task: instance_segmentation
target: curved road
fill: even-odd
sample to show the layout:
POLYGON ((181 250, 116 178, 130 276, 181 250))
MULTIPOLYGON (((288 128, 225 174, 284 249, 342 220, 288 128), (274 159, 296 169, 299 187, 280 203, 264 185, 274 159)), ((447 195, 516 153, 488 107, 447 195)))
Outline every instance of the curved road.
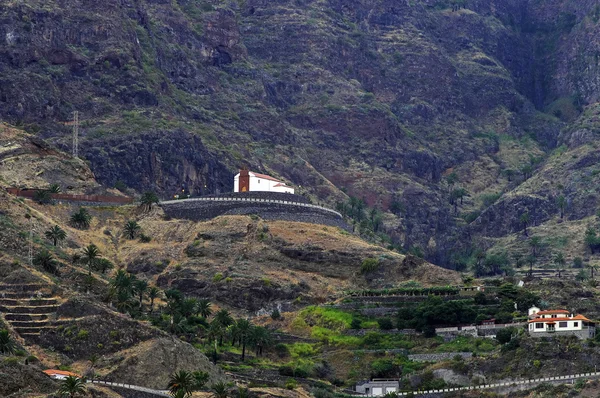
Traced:
MULTIPOLYGON (((436 390, 417 391, 407 392, 398 392, 398 396, 403 397, 411 394, 415 396, 433 394, 441 394, 449 392, 454 392, 472 390, 480 390, 501 388, 522 387, 526 386, 531 388, 543 383, 564 383, 570 381, 574 381, 578 379, 593 378, 600 378, 600 372, 594 372, 590 373, 585 373, 562 376, 549 377, 532 379, 523 379, 506 382, 479 385, 475 386, 449 388, 436 390)), ((163 397, 171 397, 167 390, 157 390, 134 385, 96 380, 88 381, 89 383, 128 389, 147 393, 163 397)))
POLYGON ((163 397, 172 397, 167 390, 157 390, 139 386, 128 384, 119 383, 111 382, 96 380, 88 380, 87 383, 109 386, 107 387, 115 387, 133 390, 147 393, 163 397))
POLYGON ((600 372, 594 372, 590 373, 585 373, 562 376, 558 376, 532 379, 523 379, 506 382, 487 384, 474 386, 450 388, 435 390, 404 392, 399 392, 398 396, 403 397, 411 394, 415 396, 431 394, 442 394, 448 392, 454 392, 472 390, 478 390, 515 387, 516 388, 526 386, 532 388, 543 383, 558 383, 562 384, 568 381, 574 381, 578 379, 593 378, 600 378, 600 372))

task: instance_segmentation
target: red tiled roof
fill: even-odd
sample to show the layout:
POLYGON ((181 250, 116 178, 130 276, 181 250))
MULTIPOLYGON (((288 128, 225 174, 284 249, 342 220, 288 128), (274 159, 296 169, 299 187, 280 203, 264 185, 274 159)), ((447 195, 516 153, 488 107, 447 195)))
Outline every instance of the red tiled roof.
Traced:
POLYGON ((546 315, 555 314, 564 313, 568 314, 570 312, 567 310, 558 309, 556 310, 548 310, 540 311, 534 314, 535 315, 546 315))
POLYGON ((51 369, 50 369, 42 371, 46 374, 50 376, 54 375, 73 376, 80 378, 81 376, 77 374, 67 371, 57 370, 51 369))
POLYGON ((273 186, 275 187, 286 187, 288 186, 284 183, 279 183, 275 185, 273 186))
POLYGON ((560 321, 567 321, 578 320, 588 322, 593 322, 584 316, 580 314, 577 315, 571 318, 566 317, 558 318, 537 318, 527 321, 530 323, 538 322, 549 323, 554 323, 560 321))
POLYGON ((263 174, 257 173, 250 171, 250 173, 259 178, 260 178, 273 181, 280 182, 282 182, 281 181, 273 177, 263 174))

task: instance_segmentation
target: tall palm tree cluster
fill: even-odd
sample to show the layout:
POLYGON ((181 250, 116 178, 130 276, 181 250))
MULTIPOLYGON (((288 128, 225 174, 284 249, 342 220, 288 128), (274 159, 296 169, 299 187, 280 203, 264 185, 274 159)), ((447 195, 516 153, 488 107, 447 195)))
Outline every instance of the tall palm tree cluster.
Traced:
POLYGON ((350 195, 348 202, 338 202, 336 205, 336 209, 346 217, 350 218, 354 226, 358 224, 361 234, 370 233, 375 233, 380 232, 382 225, 382 215, 380 211, 374 207, 372 208, 368 208, 364 200, 350 195))
POLYGON ((262 355, 265 347, 272 343, 271 333, 266 328, 252 325, 248 320, 244 319, 235 320, 227 310, 222 309, 213 314, 210 301, 206 299, 186 298, 178 289, 171 289, 164 291, 165 305, 155 312, 155 300, 162 297, 162 291, 155 286, 151 286, 145 281, 139 279, 123 270, 118 270, 111 282, 111 297, 117 309, 121 312, 128 313, 133 317, 139 317, 146 314, 154 325, 173 334, 183 337, 190 341, 204 338, 204 343, 214 344, 213 355, 216 361, 219 348, 227 342, 242 349, 242 360, 245 359, 247 347, 253 347, 257 356, 262 355), (149 301, 148 306, 144 306, 145 300, 149 301))
POLYGON ((150 286, 145 280, 138 279, 133 275, 121 269, 117 271, 114 277, 111 281, 111 296, 118 310, 124 313, 129 313, 133 318, 143 314, 146 308, 149 314, 153 314, 155 300, 160 297, 161 291, 155 286, 150 286), (149 299, 149 304, 147 308, 144 307, 144 299, 149 299))

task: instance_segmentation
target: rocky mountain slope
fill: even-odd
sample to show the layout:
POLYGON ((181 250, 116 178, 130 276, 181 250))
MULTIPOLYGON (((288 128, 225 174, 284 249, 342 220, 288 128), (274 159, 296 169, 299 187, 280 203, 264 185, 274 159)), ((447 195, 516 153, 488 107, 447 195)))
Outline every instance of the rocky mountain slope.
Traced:
MULTIPOLYGON (((21 391, 31 384, 35 391, 50 391, 58 387, 39 374, 41 369, 62 367, 83 374, 95 373, 101 379, 164 389, 174 370, 205 371, 210 375, 210 383, 230 379, 195 346, 150 324, 119 312, 112 302, 115 270, 91 273, 84 264, 75 260, 87 245, 95 243, 104 259, 164 292, 176 288, 187 297, 208 298, 215 309, 228 309, 236 316, 249 317, 270 314, 275 310, 296 311, 309 305, 338 300, 350 289, 399 285, 411 281, 424 286, 460 284, 460 276, 412 256, 405 256, 368 243, 340 229, 318 225, 279 221, 266 222, 252 217, 228 216, 201 223, 168 219, 158 207, 147 213, 136 206, 88 206, 92 219, 88 229, 76 229, 70 222, 71 214, 82 205, 77 203, 42 204, 10 195, 3 189, 26 177, 42 188, 55 181, 75 192, 104 191, 86 164, 17 129, 4 126, 0 132, 0 267, 0 329, 7 328, 23 350, 20 355, 35 364, 25 370, 35 375, 31 380, 13 378, 5 391, 21 391), (127 239, 123 231, 126 220, 137 219, 144 235, 151 237, 147 242, 127 239), (67 238, 56 248, 45 235, 46 230, 57 225, 64 229, 67 238), (57 271, 53 273, 36 259, 45 250, 53 255, 57 271), (366 258, 375 261, 377 266, 367 272, 361 268, 366 258), (28 261, 29 244, 35 257, 32 265, 28 261)), ((166 296, 163 292, 152 308, 166 308, 166 296)), ((22 361, 15 357, 13 366, 22 366, 22 361)))
MULTIPOLYGON (((556 157, 578 156, 596 145, 597 53, 595 37, 600 11, 594 1, 523 0, 454 2, 449 0, 391 1, 248 1, 223 3, 215 1, 103 1, 7 2, 0 11, 0 35, 5 43, 0 54, 0 117, 68 149, 73 111, 80 111, 82 123, 81 152, 102 184, 155 190, 168 197, 183 186, 195 194, 231 191, 231 176, 241 164, 277 175, 301 187, 301 191, 331 205, 351 194, 386 212, 386 232, 405 248, 423 251, 427 260, 456 268, 456 257, 473 249, 464 240, 490 235, 483 228, 504 236, 517 231, 519 214, 529 211, 533 224, 542 224, 558 211, 554 198, 560 190, 577 209, 571 219, 595 213, 596 199, 572 185, 558 184, 551 189, 534 181, 565 169, 549 156, 555 148, 562 148, 556 157), (468 192, 456 207, 451 196, 457 186, 468 192), (445 177, 456 174, 459 182, 449 185, 445 177)), ((584 162, 568 162, 566 174, 595 165, 593 157, 584 162)))

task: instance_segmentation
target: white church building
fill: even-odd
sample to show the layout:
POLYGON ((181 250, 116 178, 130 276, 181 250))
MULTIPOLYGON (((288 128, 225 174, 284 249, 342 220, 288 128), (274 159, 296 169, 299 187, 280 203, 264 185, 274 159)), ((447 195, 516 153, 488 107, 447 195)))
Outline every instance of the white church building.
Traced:
POLYGON ((234 178, 234 192, 255 192, 259 191, 266 192, 273 192, 294 194, 294 188, 288 186, 283 182, 270 176, 253 172, 243 168, 234 178))

